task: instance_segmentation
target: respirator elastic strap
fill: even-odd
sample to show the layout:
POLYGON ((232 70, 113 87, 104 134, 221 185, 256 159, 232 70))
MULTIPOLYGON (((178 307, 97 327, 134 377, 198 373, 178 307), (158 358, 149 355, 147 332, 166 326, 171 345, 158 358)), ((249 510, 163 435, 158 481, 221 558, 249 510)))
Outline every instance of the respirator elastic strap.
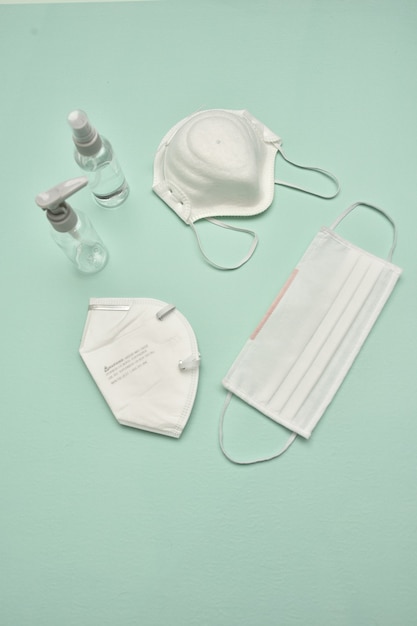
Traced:
POLYGON ((217 269, 224 270, 232 270, 240 268, 243 265, 252 257, 258 243, 258 235, 252 230, 236 227, 213 218, 206 218, 207 221, 217 226, 227 229, 247 234, 252 237, 252 242, 248 251, 244 257, 236 264, 231 266, 223 266, 218 264, 208 257, 203 248, 200 237, 194 224, 190 221, 190 225, 196 237, 198 245, 203 256, 209 264, 217 269))
POLYGON ((281 146, 279 146, 278 150, 285 161, 299 169, 312 171, 322 175, 329 179, 334 183, 336 190, 333 194, 329 195, 321 194, 294 184, 289 183, 279 180, 274 180, 275 184, 284 186, 312 195, 324 199, 331 199, 337 196, 340 190, 340 185, 337 177, 330 172, 321 168, 303 165, 302 165, 290 160, 283 151, 281 146))

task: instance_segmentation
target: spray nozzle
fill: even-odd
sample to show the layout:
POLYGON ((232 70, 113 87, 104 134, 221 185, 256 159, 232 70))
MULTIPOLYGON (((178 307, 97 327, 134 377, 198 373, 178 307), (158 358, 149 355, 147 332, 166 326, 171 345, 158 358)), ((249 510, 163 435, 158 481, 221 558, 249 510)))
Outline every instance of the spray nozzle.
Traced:
POLYGON ((86 156, 91 156, 95 154, 100 150, 102 143, 100 136, 95 129, 90 123, 86 113, 81 110, 73 110, 68 117, 68 121, 73 131, 73 140, 79 152, 86 156))
POLYGON ((35 200, 38 206, 46 211, 48 219, 55 230, 62 232, 67 232, 73 229, 77 222, 77 216, 71 207, 64 201, 69 197, 87 185, 88 179, 85 177, 79 177, 62 182, 47 191, 41 193, 36 196, 35 200))

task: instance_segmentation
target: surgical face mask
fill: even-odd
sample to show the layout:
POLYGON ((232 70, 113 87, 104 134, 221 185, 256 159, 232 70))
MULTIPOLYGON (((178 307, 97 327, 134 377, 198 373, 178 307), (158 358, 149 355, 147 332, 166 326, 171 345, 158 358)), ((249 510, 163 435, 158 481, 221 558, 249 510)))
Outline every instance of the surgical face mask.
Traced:
POLYGON ((235 361, 222 382, 229 392, 220 421, 220 445, 227 458, 236 463, 254 463, 271 459, 283 453, 298 435, 308 439, 340 386, 398 280, 402 270, 390 262, 396 242, 396 228, 390 217, 380 209, 371 205, 364 205, 382 213, 394 226, 394 241, 387 260, 375 256, 339 236, 334 229, 345 216, 362 203, 357 203, 348 208, 331 226, 320 230, 235 361), (223 423, 225 412, 233 394, 282 426, 292 433, 283 449, 270 457, 247 461, 238 461, 225 451, 223 439, 223 423))
POLYGON ((200 360, 196 338, 190 325, 183 315, 172 305, 154 299, 128 298, 106 299, 94 298, 90 300, 88 314, 80 347, 80 353, 83 360, 117 420, 120 424, 177 438, 181 435, 190 415, 197 390, 200 360))
POLYGON ((220 217, 250 217, 265 211, 273 201, 275 184, 280 184, 324 198, 334 198, 339 190, 338 180, 331 174, 319 168, 300 165, 289 160, 283 152, 281 138, 246 111, 215 109, 196 113, 182 120, 169 131, 159 145, 154 162, 153 191, 187 224, 192 228, 204 258, 217 269, 236 269, 248 261, 256 248, 258 237, 253 231, 232 226, 213 218, 220 217), (252 243, 245 257, 231 267, 216 263, 205 254, 194 223, 204 218, 217 226, 250 234, 252 243), (275 158, 278 150, 286 161, 299 168, 313 170, 331 179, 335 185, 334 193, 327 196, 275 179, 275 158))

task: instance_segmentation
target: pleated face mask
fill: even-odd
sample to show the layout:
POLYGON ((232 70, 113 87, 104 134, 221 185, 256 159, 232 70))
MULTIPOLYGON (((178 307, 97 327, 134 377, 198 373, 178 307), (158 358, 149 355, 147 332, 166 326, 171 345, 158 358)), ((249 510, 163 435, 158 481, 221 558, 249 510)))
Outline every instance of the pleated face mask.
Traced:
POLYGON ((396 242, 396 228, 390 217, 379 208, 364 204, 382 213, 394 226, 394 241, 387 260, 375 256, 340 237, 334 229, 345 216, 362 203, 357 203, 348 208, 330 227, 321 229, 294 270, 223 380, 224 387, 229 391, 220 421, 220 445, 227 458, 236 463, 246 464, 269 460, 281 455, 298 435, 308 439, 345 377, 398 280, 402 270, 390 262, 396 242), (225 451, 223 439, 223 424, 225 412, 233 394, 290 431, 291 435, 283 449, 270 457, 247 461, 238 461, 225 451))
POLYGON ((124 425, 177 438, 181 435, 191 413, 197 389, 199 374, 199 352, 194 332, 185 317, 173 306, 158 300, 142 298, 128 298, 106 299, 94 298, 90 300, 88 315, 80 347, 81 356, 118 422, 124 425))
POLYGON ((324 198, 333 198, 338 193, 339 187, 337 180, 332 174, 319 168, 299 165, 291 161, 283 154, 281 138, 246 111, 213 109, 198 112, 182 120, 169 131, 159 145, 154 162, 153 191, 193 230, 204 258, 217 269, 236 269, 249 260, 255 250, 258 240, 257 236, 253 231, 232 226, 213 218, 220 217, 250 217, 265 211, 273 201, 275 184, 282 184, 324 198), (251 234, 252 243, 246 256, 236 264, 229 267, 216 263, 205 254, 194 223, 202 219, 207 219, 212 223, 225 228, 251 234), (288 163, 303 169, 310 169, 331 178, 336 186, 335 192, 328 196, 313 192, 275 179, 275 158, 278 150, 288 163))

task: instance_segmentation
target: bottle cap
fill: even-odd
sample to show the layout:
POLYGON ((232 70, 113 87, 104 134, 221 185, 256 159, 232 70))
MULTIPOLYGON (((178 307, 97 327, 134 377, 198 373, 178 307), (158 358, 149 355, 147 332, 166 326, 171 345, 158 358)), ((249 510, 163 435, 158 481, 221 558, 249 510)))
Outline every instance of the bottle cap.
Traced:
POLYGON ((87 177, 77 177, 63 182, 42 193, 38 194, 35 199, 37 205, 45 211, 48 219, 55 230, 64 233, 73 229, 77 223, 77 215, 71 207, 65 200, 79 190, 87 185, 88 181, 87 177))
POLYGON ((97 132, 95 128, 91 125, 85 112, 81 110, 73 110, 68 117, 68 121, 73 131, 73 141, 79 153, 86 156, 93 156, 99 151, 102 145, 102 141, 100 136, 97 132))

